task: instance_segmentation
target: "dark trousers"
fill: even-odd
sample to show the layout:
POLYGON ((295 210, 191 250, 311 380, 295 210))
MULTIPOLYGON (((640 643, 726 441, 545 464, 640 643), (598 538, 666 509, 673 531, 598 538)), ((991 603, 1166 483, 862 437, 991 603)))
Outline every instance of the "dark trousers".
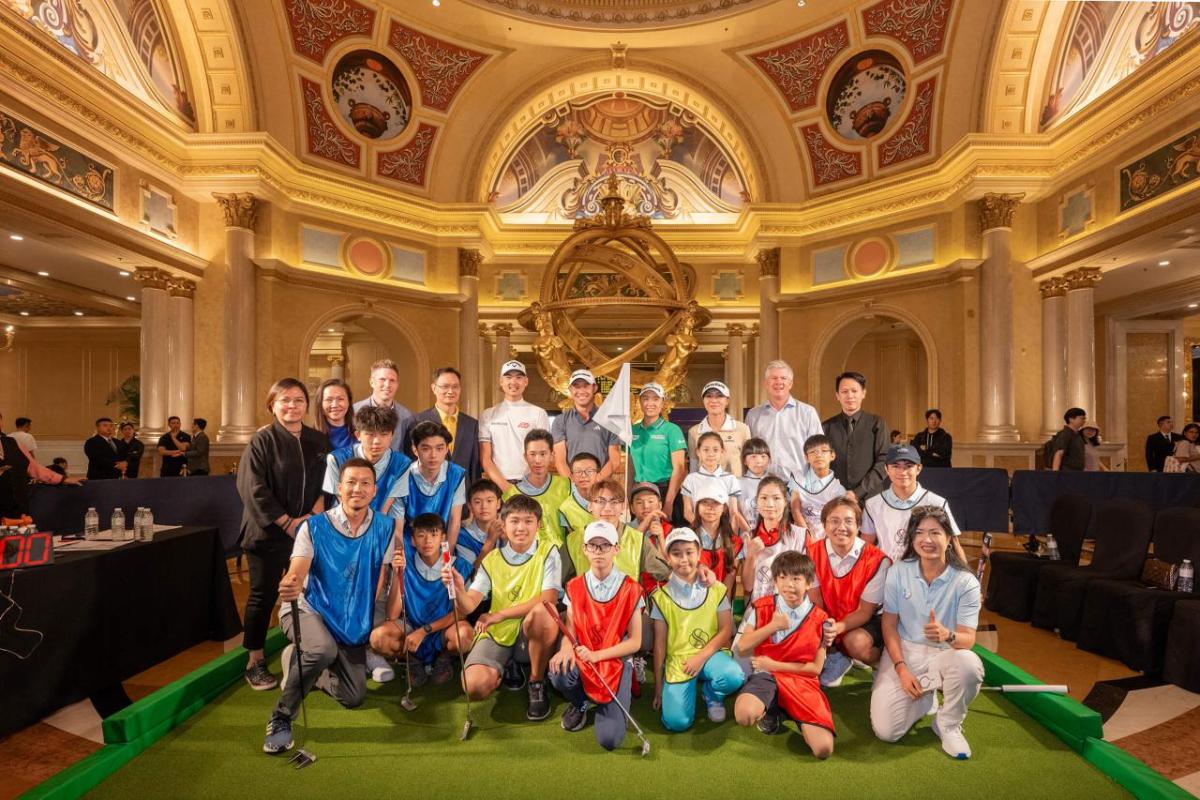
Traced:
MULTIPOLYGON (((667 515, 672 526, 685 526, 687 523, 683 515, 683 500, 682 491, 678 491, 675 497, 671 508, 664 508, 663 511, 667 515)), ((669 488, 670 481, 655 484, 659 488, 660 498, 665 500, 666 495, 669 488)))
MULTIPOLYGON (((314 687, 327 693, 345 707, 354 708, 361 704, 366 693, 365 645, 351 646, 341 645, 335 641, 319 615, 300 609, 301 646, 292 651, 286 679, 281 684, 281 695, 274 713, 292 719, 300 709, 300 701, 314 687), (300 683, 299 672, 303 672, 303 687, 300 683), (297 669, 297 658, 304 669, 297 669)), ((290 608, 281 613, 280 624, 288 638, 294 643, 294 622, 290 608)))
MULTIPOLYGON (((623 713, 614 702, 595 703, 588 697, 583 687, 578 665, 576 668, 564 673, 554 673, 550 675, 551 683, 569 702, 578 707, 582 707, 585 702, 593 702, 595 709, 595 736, 598 743, 605 749, 610 751, 620 746, 626 734, 626 721, 623 713)), ((619 700, 627 709, 630 705, 632 672, 629 662, 625 659, 618 686, 610 686, 616 693, 619 700)))
POLYGON ((245 552, 250 580, 250 590, 245 609, 243 646, 248 650, 261 650, 264 645, 267 631, 270 626, 271 613, 278 598, 278 585, 288 568, 290 560, 290 551, 273 550, 261 553, 245 552))

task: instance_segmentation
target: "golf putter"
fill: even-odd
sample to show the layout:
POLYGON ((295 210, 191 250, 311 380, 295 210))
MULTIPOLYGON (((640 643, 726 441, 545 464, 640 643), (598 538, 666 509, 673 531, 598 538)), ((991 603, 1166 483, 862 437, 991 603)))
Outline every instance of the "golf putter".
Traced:
MULTIPOLYGON (((621 710, 628 722, 632 725, 638 738, 641 742, 641 756, 644 757, 649 754, 651 747, 640 726, 625 706, 620 702, 615 693, 597 669, 592 663, 577 661, 577 663, 585 663, 591 670, 594 676, 606 690, 617 707, 621 710)), ((570 633, 553 604, 548 601, 543 601, 543 606, 564 636, 575 649, 579 646, 577 639, 570 633)))
MULTIPOLYGON (((294 643, 297 663, 297 676, 300 682, 301 694, 301 710, 306 740, 309 731, 309 727, 307 722, 303 675, 300 618, 300 614, 297 600, 291 600, 294 643)), ((302 769, 316 762, 316 756, 301 746, 290 759, 288 763, 295 765, 295 769, 302 769)))
MULTIPOLYGON (((466 691, 465 676, 465 658, 462 651, 460 638, 458 642, 459 646, 457 649, 460 662, 460 680, 463 686, 466 705, 466 718, 459 736, 460 741, 466 741, 473 727, 469 692, 466 691)), ((448 587, 448 593, 454 615, 455 635, 461 637, 459 629, 460 620, 457 606, 455 585, 452 579, 448 587)), ((448 542, 443 541, 441 547, 442 559, 444 566, 451 566, 451 561, 448 542)))
MULTIPOLYGON (((401 708, 407 712, 412 712, 418 708, 418 704, 412 699, 411 694, 413 688, 411 664, 409 654, 406 649, 403 655, 405 663, 406 685, 406 691, 399 701, 401 708)), ((407 610, 406 599, 404 595, 404 574, 403 569, 399 578, 402 603, 402 620, 407 619, 407 610)), ((401 624, 402 640, 406 633, 406 626, 401 624)))

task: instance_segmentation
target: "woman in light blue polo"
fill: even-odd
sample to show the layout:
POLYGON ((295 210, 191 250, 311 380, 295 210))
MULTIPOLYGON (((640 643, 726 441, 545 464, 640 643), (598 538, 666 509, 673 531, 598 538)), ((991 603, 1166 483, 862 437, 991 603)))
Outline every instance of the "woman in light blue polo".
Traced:
POLYGON ((888 572, 885 584, 882 623, 885 651, 875 673, 870 712, 872 727, 878 738, 892 743, 902 738, 921 718, 936 711, 932 727, 947 755, 963 761, 972 753, 962 730, 969 703, 978 695, 983 679, 983 664, 971 649, 975 643, 981 595, 979 582, 953 547, 952 520, 942 508, 920 505, 912 510, 907 530, 907 544, 901 557, 888 572), (939 688, 943 697, 939 710, 937 695, 939 688))

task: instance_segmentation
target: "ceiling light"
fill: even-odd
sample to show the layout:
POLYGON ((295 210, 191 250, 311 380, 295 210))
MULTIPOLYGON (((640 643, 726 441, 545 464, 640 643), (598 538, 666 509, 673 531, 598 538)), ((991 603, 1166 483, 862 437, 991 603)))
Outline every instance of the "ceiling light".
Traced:
POLYGON ((1198 303, 1192 302, 1194 303, 1188 303, 1187 308, 1192 309, 1196 309, 1194 308, 1200 307, 1200 303, 1198 303))
POLYGON ((77 310, 73 312, 75 316, 83 316, 85 312, 78 310, 77 310))
POLYGON ((47 271, 39 271, 36 273, 40 276, 45 277, 49 277, 50 273, 47 271))
POLYGON ((336 329, 334 328, 328 328, 327 331, 331 333, 337 332, 336 331, 336 329))
POLYGON ((30 312, 26 311, 21 311, 18 313, 22 316, 26 317, 30 316, 30 312))
POLYGON ((136 297, 134 296, 127 296, 126 299, 131 302, 132 302, 136 301, 136 297))
POLYGON ((129 277, 130 275, 129 271, 122 270, 118 272, 121 277, 129 277))
POLYGON ((441 0, 432 0, 432 5, 435 7, 440 7, 441 3, 441 0))
POLYGON ((1169 266, 1171 262, 1168 260, 1163 260, 1158 262, 1158 266, 1161 267, 1165 267, 1169 266))
POLYGON ((10 234, 9 238, 14 241, 24 241, 24 236, 17 234, 10 234))

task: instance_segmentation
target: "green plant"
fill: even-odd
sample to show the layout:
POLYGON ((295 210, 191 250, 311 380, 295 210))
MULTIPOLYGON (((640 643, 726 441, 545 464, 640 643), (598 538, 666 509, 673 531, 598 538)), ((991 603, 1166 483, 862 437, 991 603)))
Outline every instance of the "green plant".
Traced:
POLYGON ((116 388, 110 391, 106 399, 106 404, 119 403, 119 415, 123 421, 129 421, 138 422, 140 414, 140 376, 135 374, 128 377, 116 388))

